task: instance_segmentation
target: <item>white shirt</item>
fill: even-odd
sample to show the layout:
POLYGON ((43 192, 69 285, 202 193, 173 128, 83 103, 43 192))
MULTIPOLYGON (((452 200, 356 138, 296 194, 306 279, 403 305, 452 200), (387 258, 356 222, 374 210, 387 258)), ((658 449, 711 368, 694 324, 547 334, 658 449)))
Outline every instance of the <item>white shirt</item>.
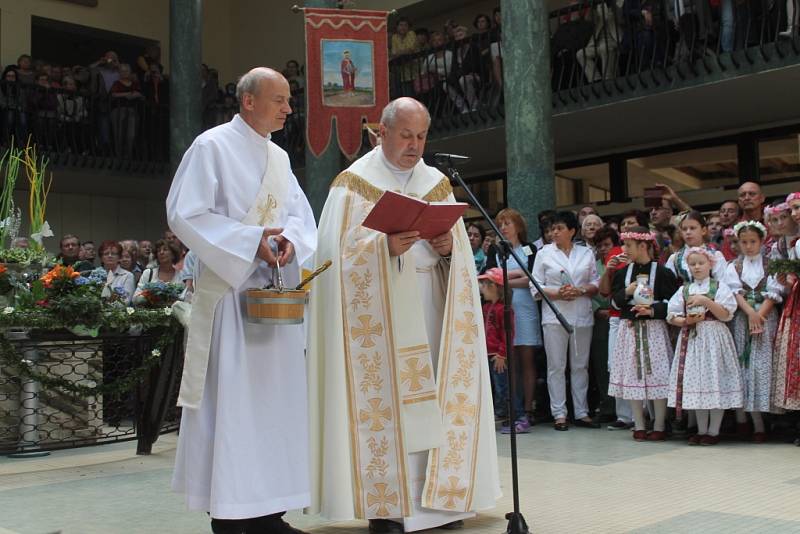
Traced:
MULTIPOLYGON (((745 291, 743 283, 748 285, 751 288, 756 288, 764 277, 764 273, 762 256, 760 254, 752 257, 744 257, 742 264, 742 274, 740 278, 736 269, 736 260, 731 261, 727 267, 724 282, 731 289, 734 294, 745 291)), ((766 287, 762 294, 763 296, 772 300, 777 303, 782 303, 782 286, 779 284, 774 276, 768 276, 766 287)))
MULTIPOLYGON (((729 317, 720 320, 726 321, 730 321, 738 306, 733 293, 729 287, 723 282, 719 282, 714 301, 719 304, 729 312, 729 317)), ((667 320, 677 317, 681 317, 685 316, 684 286, 682 286, 671 298, 668 305, 668 309, 667 320)), ((710 278, 706 278, 705 280, 691 283, 688 290, 689 295, 700 295, 708 293, 710 288, 710 278)))
POLYGON ((453 53, 449 50, 445 50, 440 58, 435 54, 430 54, 427 59, 427 71, 437 74, 438 77, 442 79, 447 78, 452 71, 453 67, 453 53))
MULTIPOLYGON (((536 256, 532 274, 542 288, 558 288, 562 286, 562 271, 568 280, 575 286, 582 286, 591 285, 597 287, 599 282, 599 278, 593 251, 585 246, 577 245, 573 246, 568 256, 553 243, 543 246, 536 256)), ((553 301, 567 321, 574 326, 579 327, 592 326, 594 322, 590 296, 581 296, 572 301, 559 300, 553 301)), ((542 324, 559 324, 558 320, 552 310, 545 304, 542 308, 542 324)), ((532 286, 531 291, 534 297, 538 297, 538 291, 532 286)))
POLYGON ((119 266, 112 272, 108 273, 108 277, 106 285, 111 292, 116 288, 121 288, 125 290, 126 294, 123 300, 128 304, 130 303, 134 293, 135 286, 135 282, 133 274, 119 266))

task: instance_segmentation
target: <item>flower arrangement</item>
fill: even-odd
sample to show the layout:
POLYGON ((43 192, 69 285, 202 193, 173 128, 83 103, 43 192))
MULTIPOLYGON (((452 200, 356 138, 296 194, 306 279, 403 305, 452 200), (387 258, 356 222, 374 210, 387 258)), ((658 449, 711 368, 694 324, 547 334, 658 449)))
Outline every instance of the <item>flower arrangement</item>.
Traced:
POLYGON ((43 290, 43 298, 35 299, 33 305, 45 308, 49 308, 52 314, 64 324, 70 326, 84 325, 90 328, 95 325, 102 310, 102 301, 101 297, 102 285, 95 280, 82 276, 70 266, 56 265, 39 279, 43 290))
POLYGON ((48 176, 46 172, 48 161, 43 157, 37 155, 35 146, 28 145, 24 149, 10 148, 0 158, 0 172, 3 176, 3 184, 0 190, 0 261, 7 263, 37 264, 46 262, 48 255, 42 243, 44 237, 52 237, 53 233, 45 217, 47 198, 52 182, 52 173, 48 176), (29 185, 28 206, 28 214, 31 240, 27 249, 19 249, 11 248, 14 239, 18 237, 22 219, 22 211, 15 204, 13 199, 17 181, 23 169, 29 185))
POLYGON ((136 303, 149 308, 163 308, 171 305, 179 299, 184 289, 183 284, 169 283, 159 281, 144 284, 136 303))

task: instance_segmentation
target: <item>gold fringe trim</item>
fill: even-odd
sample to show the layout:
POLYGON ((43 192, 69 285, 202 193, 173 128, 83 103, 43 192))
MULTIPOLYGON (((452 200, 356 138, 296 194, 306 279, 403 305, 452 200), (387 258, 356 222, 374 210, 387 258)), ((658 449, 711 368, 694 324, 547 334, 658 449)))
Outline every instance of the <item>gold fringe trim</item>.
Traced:
POLYGON ((445 177, 429 192, 422 199, 429 202, 440 202, 446 200, 453 191, 452 187, 448 178, 445 177))
POLYGON ((331 185, 331 188, 338 187, 344 187, 371 202, 376 203, 383 193, 383 191, 368 182, 363 178, 349 171, 343 171, 336 177, 331 185))
MULTIPOLYGON (((371 184, 366 180, 358 175, 349 171, 343 171, 335 178, 330 187, 344 187, 371 202, 377 202, 384 191, 377 187, 371 184)), ((446 200, 453 191, 452 187, 448 178, 444 178, 422 198, 429 202, 440 202, 446 200)))

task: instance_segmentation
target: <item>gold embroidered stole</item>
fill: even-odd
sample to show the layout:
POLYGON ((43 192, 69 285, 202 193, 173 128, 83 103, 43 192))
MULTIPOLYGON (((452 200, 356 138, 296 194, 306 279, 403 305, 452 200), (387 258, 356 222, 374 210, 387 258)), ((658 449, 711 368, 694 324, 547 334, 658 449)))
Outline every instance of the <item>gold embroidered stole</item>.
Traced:
MULTIPOLYGON (((360 225, 384 191, 352 172, 344 171, 331 186, 347 189, 339 248, 340 252, 349 412, 354 488, 355 516, 361 518, 409 517, 412 507, 406 460, 407 454, 416 450, 430 450, 423 505, 430 508, 457 511, 470 511, 477 451, 482 361, 476 348, 485 343, 476 312, 477 288, 472 257, 463 222, 454 227, 454 247, 447 294, 438 367, 439 385, 437 389, 421 309, 415 311, 414 318, 396 316, 396 310, 414 308, 418 293, 413 265, 405 264, 399 273, 388 253, 385 235, 365 228, 360 225)), ((448 179, 443 179, 423 197, 429 201, 446 201, 452 191, 448 179)))

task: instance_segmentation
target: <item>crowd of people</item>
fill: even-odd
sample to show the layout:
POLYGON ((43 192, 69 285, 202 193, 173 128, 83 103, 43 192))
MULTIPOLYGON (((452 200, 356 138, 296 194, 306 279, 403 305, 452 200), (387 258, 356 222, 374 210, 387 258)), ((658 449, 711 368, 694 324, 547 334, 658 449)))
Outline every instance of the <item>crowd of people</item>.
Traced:
MULTIPOLYGON (((669 1, 635 0, 571 0, 568 5, 550 15, 551 80, 554 90, 561 90, 686 61, 690 62, 706 55, 731 52, 768 41, 789 38, 797 35, 798 15, 794 0, 763 3, 759 0, 691 0, 669 1)), ((490 14, 478 13, 469 24, 449 19, 440 30, 414 26, 406 17, 397 18, 390 42, 391 93, 393 97, 411 96, 425 103, 436 117, 445 113, 465 113, 496 105, 502 100, 503 72, 502 12, 498 6, 490 14)))
POLYGON ((501 432, 528 432, 535 420, 553 420, 555 430, 569 429, 569 411, 575 426, 632 431, 636 441, 662 441, 671 435, 688 435, 689 444, 712 445, 718 443, 725 410, 734 410, 728 428, 740 437, 759 443, 766 441, 773 416, 800 407, 800 382, 795 368, 800 337, 797 333, 798 278, 788 269, 770 269, 770 260, 797 260, 800 229, 800 192, 767 204, 758 183, 746 182, 738 188, 738 198, 724 201, 717 212, 705 214, 691 208, 669 187, 661 184, 662 202, 647 212, 636 210, 603 220, 591 205, 578 211, 540 212, 538 223, 542 238, 529 243, 526 223, 518 211, 508 208, 497 213, 496 224, 539 285, 536 289, 513 258, 508 260, 508 290, 504 290, 497 239, 476 222, 467 225, 484 301, 484 319, 497 418, 505 422, 501 432), (511 349, 518 366, 518 386, 514 404, 517 421, 509 421, 507 356, 511 349), (510 298, 513 311, 513 347, 507 348, 503 326, 503 301, 510 298), (551 307, 541 301, 544 294, 575 330, 571 336, 561 325, 551 307), (567 381, 570 385, 571 403, 567 400, 567 381), (536 379, 545 368, 546 380, 536 379))
MULTIPOLYGON (((76 272, 89 273, 102 268, 107 275, 104 296, 108 297, 113 293, 115 298, 128 305, 139 303, 146 285, 158 281, 185 286, 182 299, 190 300, 193 289, 195 258, 173 233, 168 230, 157 241, 128 239, 120 241, 106 240, 98 245, 92 240, 81 241, 79 237, 73 234, 64 234, 60 241, 56 261, 65 266, 71 266, 76 272)), ((30 244, 28 238, 16 238, 12 243, 13 248, 27 248, 30 244)))

